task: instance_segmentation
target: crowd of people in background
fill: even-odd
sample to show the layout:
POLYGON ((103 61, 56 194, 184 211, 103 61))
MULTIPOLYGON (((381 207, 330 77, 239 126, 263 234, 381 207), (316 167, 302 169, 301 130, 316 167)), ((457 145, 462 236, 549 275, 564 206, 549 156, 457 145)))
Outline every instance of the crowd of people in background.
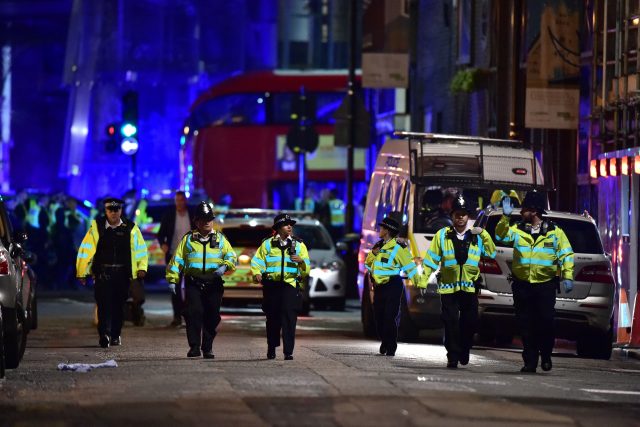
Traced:
POLYGON ((34 195, 24 192, 20 192, 14 197, 8 198, 6 202, 9 208, 10 218, 15 232, 25 232, 28 237, 24 245, 35 257, 32 265, 38 277, 45 277, 49 279, 41 283, 43 287, 54 290, 75 289, 78 285, 75 279, 74 268, 75 257, 92 218, 98 212, 85 205, 81 211, 76 199, 61 193, 53 195, 34 195))

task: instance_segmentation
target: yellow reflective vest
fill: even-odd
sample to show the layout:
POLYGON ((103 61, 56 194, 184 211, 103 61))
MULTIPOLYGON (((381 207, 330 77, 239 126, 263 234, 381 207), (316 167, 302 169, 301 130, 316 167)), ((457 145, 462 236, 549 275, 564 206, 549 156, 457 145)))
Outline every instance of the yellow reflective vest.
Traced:
MULTIPOLYGON (((84 278, 92 274, 92 265, 94 256, 96 252, 100 236, 99 226, 97 220, 92 220, 91 225, 84 238, 78 251, 76 262, 76 274, 78 278, 84 278)), ((134 222, 130 232, 131 264, 131 278, 137 278, 137 271, 147 271, 148 263, 148 254, 146 244, 138 226, 134 222)), ((101 221, 103 228, 105 223, 101 221)))
POLYGON ((483 230, 479 235, 472 235, 468 251, 467 259, 463 265, 459 265, 455 255, 455 251, 453 239, 457 239, 455 229, 451 227, 444 227, 435 234, 428 250, 424 255, 422 279, 416 284, 420 287, 426 287, 430 274, 440 267, 440 277, 438 283, 438 294, 449 294, 460 291, 476 293, 475 283, 480 276, 479 263, 481 257, 496 258, 496 246, 487 231, 483 230))
POLYGON ((510 220, 508 216, 503 215, 495 229, 496 240, 514 246, 512 270, 514 276, 519 280, 534 283, 546 282, 556 277, 560 267, 561 272, 561 278, 573 280, 574 258, 574 253, 565 233, 553 223, 548 222, 541 224, 541 233, 534 238, 529 232, 531 225, 522 223, 510 226, 510 220))
POLYGON ((288 248, 281 251, 277 236, 273 238, 264 239, 251 261, 251 271, 253 275, 261 274, 264 279, 275 281, 282 281, 296 288, 297 282, 303 287, 305 280, 299 280, 305 278, 309 275, 310 269, 310 261, 308 251, 305 244, 300 240, 294 237, 293 240, 295 254, 304 260, 304 264, 299 264, 291 260, 288 248))
POLYGON ((181 273, 204 280, 210 280, 215 277, 214 272, 223 265, 227 266, 227 271, 234 271, 237 263, 237 256, 231 245, 224 235, 218 231, 214 231, 210 234, 212 239, 203 243, 200 241, 197 232, 190 231, 183 237, 167 267, 166 276, 167 282, 175 284, 179 282, 181 273))
POLYGON ((399 275, 403 270, 408 278, 412 280, 416 279, 417 267, 410 252, 405 246, 398 243, 396 238, 392 238, 383 244, 377 255, 374 255, 373 251, 369 252, 365 260, 365 267, 370 273, 375 284, 379 285, 388 283, 391 277, 399 275))
POLYGON ((331 217, 331 225, 335 227, 345 226, 345 209, 344 202, 339 199, 332 199, 329 201, 329 205, 331 217))

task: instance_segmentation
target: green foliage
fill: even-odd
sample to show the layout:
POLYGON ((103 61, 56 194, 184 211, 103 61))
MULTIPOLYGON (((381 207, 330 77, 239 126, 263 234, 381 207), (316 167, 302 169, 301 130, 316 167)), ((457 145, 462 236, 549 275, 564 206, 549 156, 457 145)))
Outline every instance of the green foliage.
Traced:
POLYGON ((454 76, 450 84, 450 91, 455 94, 464 93, 470 93, 483 88, 486 78, 485 72, 477 68, 465 68, 458 71, 454 76))

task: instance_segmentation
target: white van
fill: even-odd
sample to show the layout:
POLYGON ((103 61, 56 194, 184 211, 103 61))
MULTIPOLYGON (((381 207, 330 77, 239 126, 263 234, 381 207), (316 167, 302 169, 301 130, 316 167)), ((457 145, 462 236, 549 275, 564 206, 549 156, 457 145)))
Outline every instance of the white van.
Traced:
MULTIPOLYGON (((377 224, 386 216, 392 216, 404 225, 400 235, 408 241, 413 256, 418 256, 428 249, 431 240, 438 229, 451 224, 450 213, 447 209, 454 193, 462 192, 467 200, 475 201, 479 207, 487 206, 494 190, 506 188, 520 193, 544 185, 541 170, 532 150, 522 142, 515 141, 466 136, 408 132, 397 132, 393 135, 401 139, 389 139, 383 146, 378 156, 375 169, 371 178, 363 219, 359 259, 358 283, 361 299, 361 316, 364 334, 370 337, 376 337, 372 306, 372 289, 363 263, 372 246, 379 240, 377 224)), ((429 281, 427 297, 421 297, 410 281, 406 281, 405 294, 402 299, 399 338, 404 341, 415 339, 421 329, 437 329, 441 327, 440 314, 440 303, 434 274, 429 281)))

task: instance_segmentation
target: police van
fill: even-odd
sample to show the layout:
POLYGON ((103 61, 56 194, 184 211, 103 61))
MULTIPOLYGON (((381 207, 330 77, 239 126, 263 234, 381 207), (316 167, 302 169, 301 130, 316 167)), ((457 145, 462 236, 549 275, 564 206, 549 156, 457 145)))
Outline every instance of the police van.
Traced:
MULTIPOLYGON (((414 257, 424 253, 438 229, 451 224, 450 211, 455 194, 462 193, 479 208, 489 204, 494 193, 506 188, 514 195, 523 195, 526 191, 543 186, 542 172, 531 148, 525 143, 518 141, 454 135, 408 132, 394 132, 395 139, 387 140, 379 153, 370 182, 363 218, 361 243, 358 259, 358 284, 361 300, 361 317, 364 335, 371 337, 376 335, 373 313, 373 289, 364 265, 364 260, 374 244, 379 240, 377 224, 387 215, 403 224, 399 237, 404 238, 414 257)), ((430 278, 426 296, 422 297, 409 280, 405 280, 405 292, 401 300, 400 339, 407 342, 415 339, 421 329, 441 329, 440 312, 440 301, 434 272, 430 278)), ((476 220, 473 213, 469 221, 476 220)))

